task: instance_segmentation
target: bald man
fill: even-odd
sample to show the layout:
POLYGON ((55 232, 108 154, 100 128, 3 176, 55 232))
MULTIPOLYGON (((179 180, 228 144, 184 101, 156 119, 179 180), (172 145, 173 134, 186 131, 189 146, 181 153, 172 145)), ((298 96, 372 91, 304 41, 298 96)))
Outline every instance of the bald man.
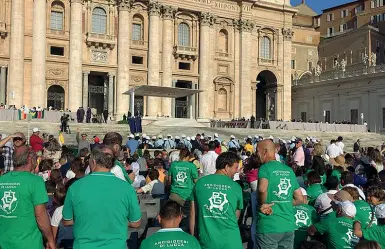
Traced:
POLYGON ((257 151, 261 161, 263 164, 258 173, 258 200, 259 208, 256 232, 256 249, 266 248, 273 249, 282 248, 293 249, 295 225, 293 213, 293 205, 301 204, 303 200, 302 194, 294 172, 290 167, 275 160, 275 144, 270 140, 263 140, 257 144, 257 151))

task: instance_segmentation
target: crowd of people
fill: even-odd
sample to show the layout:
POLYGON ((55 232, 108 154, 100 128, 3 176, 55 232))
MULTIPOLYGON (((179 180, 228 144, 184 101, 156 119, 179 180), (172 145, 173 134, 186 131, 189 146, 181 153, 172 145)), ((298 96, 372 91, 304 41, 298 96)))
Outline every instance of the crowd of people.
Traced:
POLYGON ((188 136, 155 135, 151 137, 144 134, 130 134, 125 145, 121 134, 109 131, 102 139, 94 135, 91 141, 85 133, 77 132, 77 149, 69 149, 61 138, 53 135, 41 135, 39 128, 34 128, 32 136, 28 139, 20 132, 0 139, 0 248, 5 249, 45 248, 106 249, 127 248, 128 231, 139 228, 143 222, 140 201, 144 198, 159 199, 161 204, 157 218, 145 222, 160 229, 150 236, 143 238, 135 249, 167 248, 206 249, 232 249, 291 248, 300 249, 385 248, 385 196, 384 145, 377 148, 362 148, 359 140, 353 145, 354 151, 347 153, 342 136, 327 143, 312 137, 303 138, 295 137, 285 140, 272 137, 250 136, 240 141, 233 135, 227 142, 217 134, 188 136))

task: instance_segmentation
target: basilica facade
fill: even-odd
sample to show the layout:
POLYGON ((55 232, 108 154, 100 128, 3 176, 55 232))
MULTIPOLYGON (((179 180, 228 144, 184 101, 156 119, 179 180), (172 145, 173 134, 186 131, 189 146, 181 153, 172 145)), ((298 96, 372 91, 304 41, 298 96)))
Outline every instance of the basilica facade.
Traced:
POLYGON ((136 0, 0 0, 0 102, 9 105, 35 107, 52 107, 56 109, 68 109, 75 111, 81 106, 94 108, 101 112, 106 109, 118 118, 129 110, 129 95, 123 95, 133 87, 143 85, 197 89, 203 91, 190 97, 170 98, 135 96, 135 108, 148 117, 164 116, 182 118, 211 119, 229 119, 254 115, 258 118, 290 120, 291 116, 291 86, 292 20, 297 10, 284 0, 233 1, 229 0, 160 0, 156 1, 136 0))

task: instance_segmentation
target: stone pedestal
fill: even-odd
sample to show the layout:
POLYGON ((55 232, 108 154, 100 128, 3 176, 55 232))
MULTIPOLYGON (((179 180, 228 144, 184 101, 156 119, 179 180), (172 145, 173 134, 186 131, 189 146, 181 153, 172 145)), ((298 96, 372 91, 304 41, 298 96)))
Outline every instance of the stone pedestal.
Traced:
POLYGON ((71 11, 70 34, 70 39, 69 78, 69 86, 68 93, 70 101, 69 102, 69 109, 72 111, 77 111, 78 107, 82 105, 82 84, 82 48, 83 44, 82 25, 82 14, 83 0, 71 0, 71 11))
POLYGON ((25 0, 12 0, 11 24, 10 51, 9 78, 9 83, 7 89, 8 94, 7 99, 7 105, 16 105, 16 108, 20 108, 24 103, 24 39, 24 35, 25 19, 24 15, 25 9, 25 0))
POLYGON ((32 73, 31 94, 31 98, 30 107, 46 107, 46 81, 45 77, 46 71, 46 0, 34 0, 33 19, 33 26, 32 49, 32 73))

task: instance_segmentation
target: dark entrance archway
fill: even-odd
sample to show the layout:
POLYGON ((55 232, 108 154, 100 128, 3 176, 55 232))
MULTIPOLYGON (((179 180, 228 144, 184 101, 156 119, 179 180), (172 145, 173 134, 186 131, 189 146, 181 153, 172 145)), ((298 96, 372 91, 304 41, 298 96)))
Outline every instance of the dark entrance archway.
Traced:
MULTIPOLYGON (((178 118, 187 118, 188 116, 188 98, 186 95, 185 97, 177 98, 175 100, 175 117, 178 118)), ((179 80, 175 83, 175 87, 179 88, 183 88, 192 89, 192 83, 191 81, 187 81, 179 80)))
POLYGON ((53 85, 49 87, 47 91, 47 107, 52 107, 52 109, 57 110, 64 110, 65 104, 65 93, 64 88, 58 85, 53 85))
POLYGON ((257 79, 256 102, 256 119, 258 120, 262 119, 269 120, 276 120, 276 96, 277 80, 276 76, 272 72, 268 70, 264 70, 258 74, 257 79))
POLYGON ((90 108, 94 108, 96 109, 98 114, 102 113, 104 109, 107 109, 107 91, 108 81, 107 77, 105 73, 91 72, 88 77, 88 83, 89 81, 88 90, 88 105, 90 108))

